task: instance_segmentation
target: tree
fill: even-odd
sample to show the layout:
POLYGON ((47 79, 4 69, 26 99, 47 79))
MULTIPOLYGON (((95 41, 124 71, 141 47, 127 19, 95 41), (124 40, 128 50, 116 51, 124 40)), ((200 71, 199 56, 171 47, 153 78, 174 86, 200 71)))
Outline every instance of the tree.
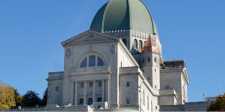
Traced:
POLYGON ((0 110, 6 110, 12 108, 16 106, 15 97, 14 88, 11 87, 7 85, 0 85, 0 110))
POLYGON ((41 100, 38 95, 38 94, 33 91, 28 91, 23 97, 22 102, 22 106, 25 107, 33 107, 40 106, 41 102, 41 100))
POLYGON ((14 97, 16 103, 16 107, 23 105, 22 104, 22 96, 20 96, 20 95, 16 89, 14 91, 15 96, 14 94, 15 99, 14 97))
POLYGON ((41 103, 41 106, 46 106, 47 105, 48 93, 48 88, 47 88, 44 93, 41 103))
POLYGON ((225 93, 224 95, 217 97, 216 101, 209 106, 208 111, 225 111, 225 93))

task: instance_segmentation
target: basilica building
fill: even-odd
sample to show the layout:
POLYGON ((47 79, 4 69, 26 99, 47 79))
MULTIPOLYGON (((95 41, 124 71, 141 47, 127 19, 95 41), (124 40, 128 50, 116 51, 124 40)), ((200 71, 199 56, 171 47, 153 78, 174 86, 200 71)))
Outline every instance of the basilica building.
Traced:
POLYGON ((172 60, 168 61, 163 59, 162 48, 159 35, 154 20, 147 7, 142 0, 110 0, 100 8, 93 19, 89 29, 62 42, 62 46, 64 47, 64 71, 56 72, 50 72, 48 76, 48 107, 69 107, 79 111, 98 111, 102 110, 109 111, 123 111, 127 110, 137 112, 159 112, 162 106, 171 105, 185 105, 188 101, 188 89, 189 81, 187 69, 184 60, 172 60))

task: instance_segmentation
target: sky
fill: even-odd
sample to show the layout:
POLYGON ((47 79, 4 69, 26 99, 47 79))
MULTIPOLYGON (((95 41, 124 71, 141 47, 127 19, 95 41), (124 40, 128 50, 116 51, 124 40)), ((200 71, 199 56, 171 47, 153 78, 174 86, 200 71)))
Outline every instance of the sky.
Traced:
MULTIPOLYGON (((62 71, 64 66, 63 57, 63 47, 60 45, 62 41, 89 29, 90 24, 96 12, 107 0, 0 0, 0 81, 7 83, 18 89, 18 91, 22 94, 29 90, 33 90, 42 95, 47 86, 47 82, 48 72, 57 71, 62 71)), ((225 12, 225 0, 144 0, 154 18, 160 37, 163 49, 163 56, 164 60, 182 59, 186 62, 190 79, 189 92, 189 101, 198 101, 203 100, 205 96, 215 96, 225 92, 225 12)))

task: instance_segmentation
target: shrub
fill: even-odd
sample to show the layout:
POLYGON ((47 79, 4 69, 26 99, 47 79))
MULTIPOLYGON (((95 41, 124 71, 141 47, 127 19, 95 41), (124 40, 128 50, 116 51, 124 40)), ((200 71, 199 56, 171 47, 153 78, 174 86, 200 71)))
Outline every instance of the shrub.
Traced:
POLYGON ((224 95, 217 97, 216 101, 211 104, 208 109, 208 111, 225 111, 225 93, 224 95))

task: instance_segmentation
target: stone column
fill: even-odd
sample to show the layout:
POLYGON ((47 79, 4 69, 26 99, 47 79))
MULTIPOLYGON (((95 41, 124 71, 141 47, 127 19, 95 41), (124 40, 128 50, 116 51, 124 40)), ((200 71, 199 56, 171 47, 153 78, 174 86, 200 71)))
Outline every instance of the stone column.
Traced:
POLYGON ((104 100, 105 96, 104 98, 105 92, 105 80, 100 81, 102 82, 102 102, 104 102, 104 100))
POLYGON ((78 101, 77 92, 78 94, 77 90, 78 84, 76 80, 75 85, 75 102, 74 100, 76 107, 78 104, 77 103, 78 101))
POLYGON ((93 82, 93 89, 92 93, 93 91, 92 96, 93 100, 93 104, 95 104, 95 98, 96 100, 95 95, 95 79, 93 82))
POLYGON ((105 87, 104 86, 105 90, 104 92, 105 92, 104 96, 104 98, 105 96, 104 101, 108 101, 108 80, 105 80, 105 85, 104 83, 105 87))
POLYGON ((73 94, 72 92, 73 99, 72 104, 75 105, 75 96, 76 88, 75 90, 76 82, 74 80, 73 85, 73 94))
POLYGON ((84 105, 87 105, 87 82, 83 82, 84 84, 84 91, 83 95, 84 99, 84 105))
MULTIPOLYGON (((108 93, 107 91, 108 95, 108 99, 107 99, 109 104, 113 103, 111 101, 111 93, 112 95, 111 90, 111 78, 109 78, 108 83, 108 91, 107 89, 108 93)), ((111 105, 110 104, 110 106, 111 106, 111 105)))

